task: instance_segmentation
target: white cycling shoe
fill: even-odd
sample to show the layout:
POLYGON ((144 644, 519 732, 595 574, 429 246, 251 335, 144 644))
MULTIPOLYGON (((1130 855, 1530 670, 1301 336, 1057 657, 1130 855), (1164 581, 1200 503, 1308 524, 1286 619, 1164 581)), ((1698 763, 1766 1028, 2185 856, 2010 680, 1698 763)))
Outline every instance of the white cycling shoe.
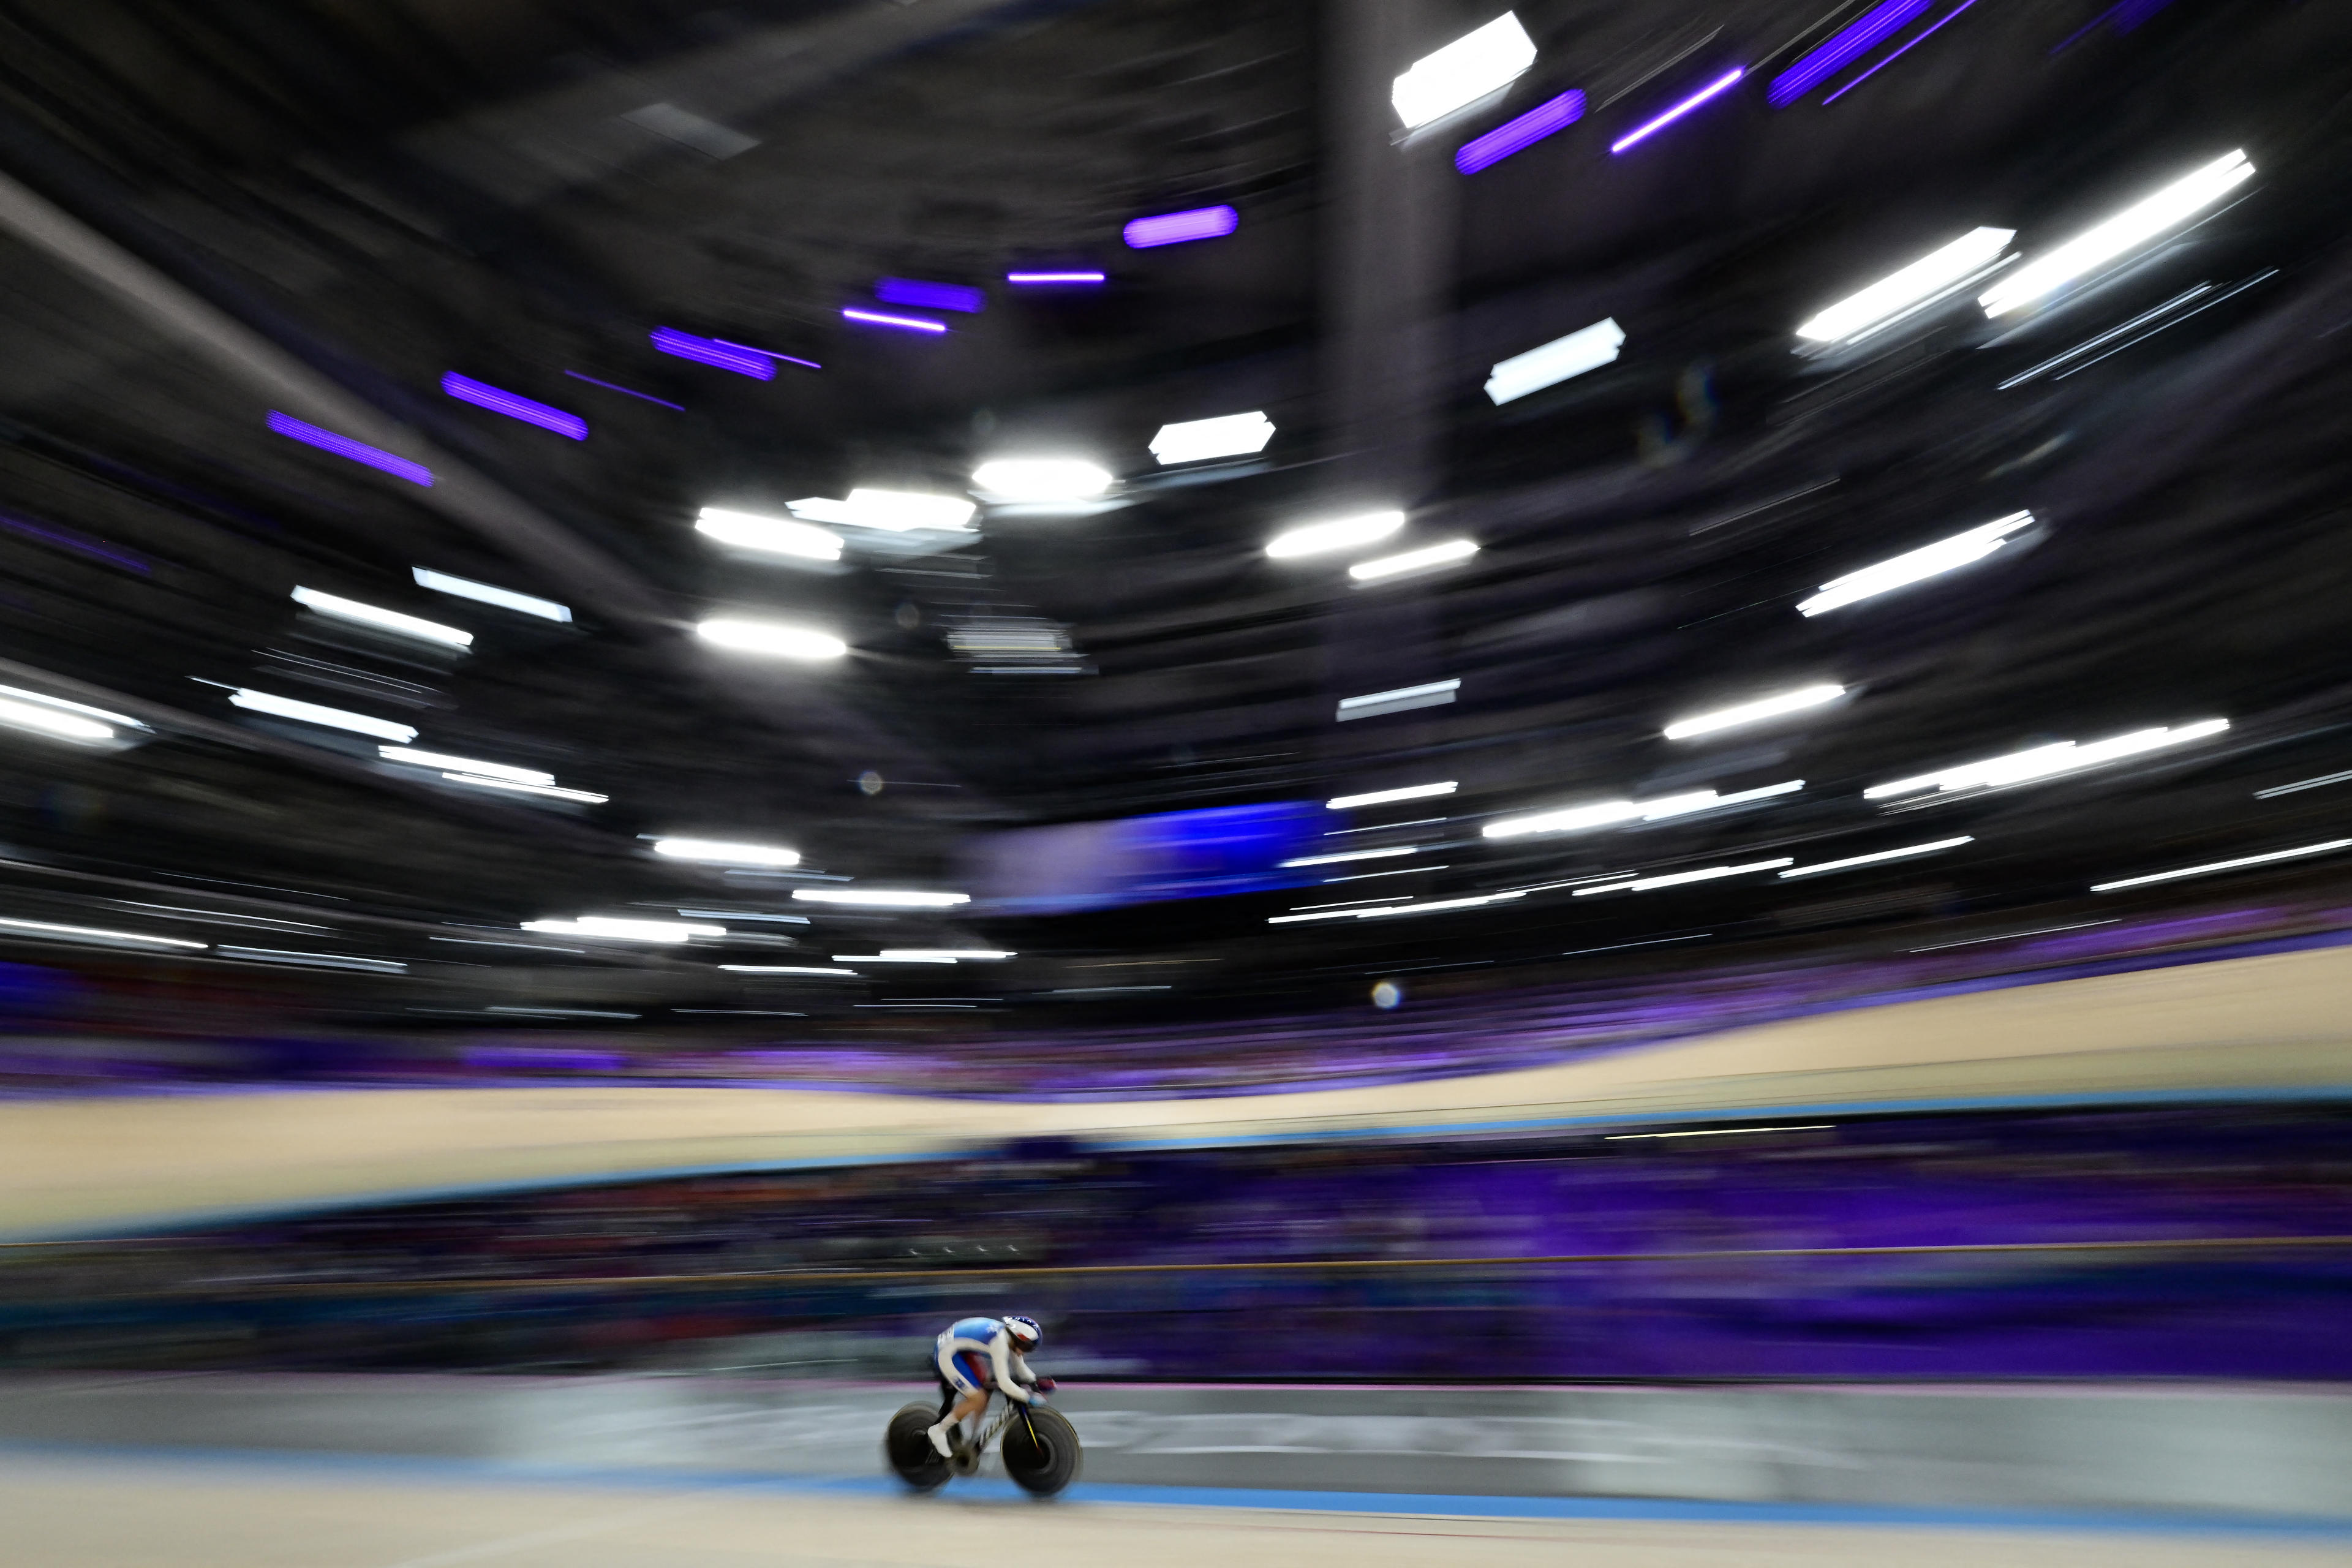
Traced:
POLYGON ((953 1458, 954 1448, 949 1435, 954 1425, 951 1421, 942 1421, 929 1428, 927 1434, 932 1445, 942 1458, 953 1458))

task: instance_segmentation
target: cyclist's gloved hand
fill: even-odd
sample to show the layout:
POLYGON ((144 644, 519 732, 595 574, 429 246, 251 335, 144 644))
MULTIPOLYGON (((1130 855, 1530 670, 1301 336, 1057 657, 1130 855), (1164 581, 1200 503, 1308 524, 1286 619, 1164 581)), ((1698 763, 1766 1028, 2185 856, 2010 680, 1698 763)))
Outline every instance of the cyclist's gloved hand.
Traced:
POLYGON ((1049 1377, 1039 1377, 1033 1385, 1035 1391, 1043 1393, 1049 1393, 1055 1390, 1056 1386, 1055 1380, 1049 1377))

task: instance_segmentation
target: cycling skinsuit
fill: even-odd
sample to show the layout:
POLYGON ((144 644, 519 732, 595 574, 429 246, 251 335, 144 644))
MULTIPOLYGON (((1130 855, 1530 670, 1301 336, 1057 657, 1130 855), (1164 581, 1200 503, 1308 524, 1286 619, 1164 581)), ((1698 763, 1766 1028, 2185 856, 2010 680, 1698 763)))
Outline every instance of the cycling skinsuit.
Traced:
POLYGON ((1027 1403, 1026 1384, 1035 1381, 1020 1354, 1012 1348, 1011 1337, 1000 1320, 976 1316, 958 1321, 938 1337, 934 1362, 940 1376, 960 1394, 969 1395, 994 1386, 1009 1397, 1027 1403))

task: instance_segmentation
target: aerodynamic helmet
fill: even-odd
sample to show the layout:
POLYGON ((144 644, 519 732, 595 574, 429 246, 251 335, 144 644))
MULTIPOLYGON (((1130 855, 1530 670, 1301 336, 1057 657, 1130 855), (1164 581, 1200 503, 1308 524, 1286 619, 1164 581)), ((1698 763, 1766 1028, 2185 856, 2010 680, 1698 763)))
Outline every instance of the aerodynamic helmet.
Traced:
POLYGON ((1024 1315, 1006 1317, 1003 1321, 1015 1349, 1024 1352, 1035 1350, 1042 1344, 1043 1333, 1041 1325, 1033 1318, 1024 1315))

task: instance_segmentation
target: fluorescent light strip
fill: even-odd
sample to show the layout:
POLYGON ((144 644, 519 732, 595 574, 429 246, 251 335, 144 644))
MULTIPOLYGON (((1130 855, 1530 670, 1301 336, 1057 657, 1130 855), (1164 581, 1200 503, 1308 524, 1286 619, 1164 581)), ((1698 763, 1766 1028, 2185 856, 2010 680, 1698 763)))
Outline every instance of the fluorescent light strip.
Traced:
POLYGON ((1461 146, 1454 160, 1459 174, 1472 175, 1572 124, 1582 117, 1586 100, 1582 91, 1571 89, 1461 146))
POLYGON ((1454 703, 1461 683, 1458 678, 1433 683, 1342 699, 1337 705, 1337 721, 1346 721, 1432 706, 1454 703))
POLYGON ((1138 218, 1123 226, 1122 237, 1129 248, 1143 249, 1221 237, 1236 231, 1239 217, 1234 207, 1222 205, 1138 218))
POLYGON ((2352 770, 2327 774, 2254 792, 2254 798, 2266 799, 2310 789, 2352 781, 2352 770))
POLYGON ((2090 891, 2097 893, 2216 873, 2250 867, 2338 851, 2352 847, 2352 838, 2345 838, 2294 848, 2119 879, 2092 886, 2090 891))
POLYGON ((43 938, 90 942, 111 945, 201 951, 208 946, 205 942, 105 929, 16 919, 0 919, 0 935, 13 933, 43 938))
POLYGON ((584 440, 590 432, 585 419, 562 410, 452 372, 442 377, 442 390, 450 396, 578 440, 584 440))
POLYGON ((1790 857, 1738 865, 1726 865, 1640 879, 1620 883, 1576 889, 1572 897, 1589 896, 1622 891, 1643 891, 1716 879, 1746 873, 1783 868, 1793 864, 1790 857))
POLYGON ((1767 90, 1768 102, 1775 109, 1786 108, 1873 47, 1927 10, 1931 0, 1885 0, 1803 56, 1772 79, 1767 90))
POLYGON ((978 507, 970 500, 959 497, 860 487, 852 489, 846 500, 837 501, 823 498, 808 498, 786 503, 794 516, 814 522, 845 524, 889 531, 965 531, 978 507))
POLYGON ((1535 62, 1538 49, 1513 12, 1508 12, 1418 60, 1392 81, 1391 102, 1404 127, 1410 131, 1440 120, 1510 84, 1535 62))
POLYGON ((1341 518, 1287 530, 1269 541, 1264 550, 1269 558, 1288 559, 1340 550, 1385 539, 1403 528, 1407 515, 1400 510, 1384 510, 1341 518))
POLYGON ((1796 329, 1797 336, 1820 342, 1851 340, 1951 290, 1997 260, 2015 231, 1991 227, 1979 227, 1882 279, 1823 309, 1796 329))
POLYGON ((1616 361, 1627 335, 1612 318, 1606 319, 1494 364, 1483 389, 1496 405, 1510 402, 1616 361))
POLYGON ((837 658, 846 654, 847 645, 833 636, 807 628, 779 624, 722 617, 703 621, 695 627, 698 636, 705 641, 730 650, 814 660, 837 658))
POLYGON ((1640 821, 1656 821, 1737 805, 1801 791, 1806 781, 1794 780, 1725 795, 1704 790, 1643 802, 1619 800, 1496 819, 1482 827, 1482 837, 1510 837, 1535 834, 1586 830, 1640 821))
POLYGON ((448 782, 472 786, 565 800, 584 804, 604 804, 610 799, 608 795, 586 791, 454 771, 443 772, 442 777, 448 782))
POLYGON ((1079 285, 1100 284, 1106 282, 1106 275, 1098 271, 1072 270, 1068 271, 1043 271, 1008 272, 1005 276, 1006 283, 1016 286, 1079 285))
POLYGON ((233 689, 229 700, 234 706, 266 714, 360 733, 404 743, 414 741, 417 731, 410 726, 247 689, 233 689))
POLYGON ((431 470, 424 465, 274 410, 267 416, 268 427, 278 434, 427 488, 435 482, 431 470))
POLYGON ((552 785, 555 776, 543 771, 420 750, 411 747, 387 744, 379 747, 379 755, 385 761, 460 773, 472 776, 510 780, 519 783, 552 785))
POLYGON ((103 742, 117 739, 116 731, 104 722, 28 702, 0 698, 0 724, 53 738, 79 742, 103 742))
POLYGON ((716 966, 722 972, 754 974, 853 978, 863 978, 854 971, 841 968, 819 966, 792 966, 741 964, 722 964, 716 966))
POLYGON ((1955 947, 2024 938, 2029 936, 2078 930, 2120 922, 2121 916, 2105 919, 1998 934, 1928 945, 1906 951, 1913 953, 1937 951, 1955 947))
POLYGON ((1007 950, 949 949, 908 950, 882 949, 882 958, 894 961, 902 961, 944 959, 952 961, 998 962, 1019 956, 1016 952, 1007 950))
POLYGON ((1724 710, 1717 710, 1669 723, 1662 732, 1665 739, 1687 739, 1822 706, 1845 695, 1847 690, 1839 685, 1823 683, 1807 686, 1724 710))
POLYGON ((1262 411, 1250 412, 1165 425, 1159 429, 1148 447, 1161 466, 1261 453, 1277 429, 1262 411))
POLYGON ((101 721, 105 724, 145 731, 150 727, 135 718, 32 690, 0 685, 0 698, 36 708, 101 721))
POLYGON ((1398 875, 1417 875, 1451 868, 1447 864, 1440 863, 1370 873, 1323 878, 1323 884, 1328 885, 1358 880, 1373 879, 1398 875))
POLYGON ((1287 868, 1378 858, 1395 858, 1420 852, 1419 846, 1364 849, 1311 856, 1285 860, 1277 864, 1280 868, 1287 868))
POLYGON ((1836 1124, 1793 1124, 1784 1125, 1632 1134, 1604 1135, 1604 1141, 1634 1141, 1733 1135, 1754 1135, 1811 1131, 1834 1130, 1836 1124))
POLYGON ((945 323, 920 318, 896 315, 844 306, 839 312, 847 321, 929 334, 946 334, 950 330, 945 323))
POLYGON ((978 313, 985 308, 985 294, 981 289, 961 285, 894 278, 877 279, 873 290, 876 298, 887 303, 921 308, 948 310, 964 313, 978 313))
POLYGON ((1517 890, 1439 900, 1401 904, 1362 911, 1356 918, 1369 919, 1431 912, 1438 912, 1478 907, 1517 899, 1525 895, 1517 890))
POLYGON ((720 341, 681 331, 667 327, 656 327, 650 335, 652 345, 659 352, 763 381, 772 379, 775 369, 769 355, 720 341))
POLYGON ((676 912, 690 919, 727 920, 803 925, 811 923, 808 917, 736 910, 731 910, 678 908, 676 912))
POLYGON ((746 866, 794 867, 801 863, 800 852, 788 847, 687 837, 664 837, 654 840, 651 847, 656 855, 692 861, 746 866))
POLYGON ((1933 854, 1974 842, 1972 836, 1960 836, 1906 847, 1873 853, 1780 871, 1780 879, 1790 879, 1834 872, 1853 868, 1933 854))
POLYGON ((1735 68, 1693 95, 1612 144, 1610 150, 1612 155, 1621 154, 1655 132, 1727 90, 1745 76, 1745 68, 1735 68))
POLYGON ((2019 511, 1898 556, 1852 572, 1822 585, 1818 593, 1795 605, 1799 614, 1810 617, 1967 566, 2002 548, 2011 536, 2032 525, 2036 520, 2030 511, 2019 511))
POLYGON ((534 932, 669 944, 682 943, 695 937, 725 937, 729 931, 722 926, 600 917, 582 917, 571 920, 543 920, 526 922, 519 929, 534 932))
POLYGON ((894 957, 887 953, 877 952, 866 954, 847 954, 838 953, 831 955, 836 963, 898 963, 952 965, 956 960, 947 957, 894 957))
MULTIPOLYGON (((1979 1, 1961 0, 1952 9, 1823 99, 1822 103, 1825 108, 1856 88, 1936 33, 1979 1)), ((2158 0, 2158 5, 2169 0, 2158 0)))
POLYGON ((955 906, 971 902, 971 896, 964 893, 889 889, 793 889, 793 897, 797 900, 856 907, 894 908, 936 908, 955 906))
POLYGON ((1402 787, 1333 797, 1325 802, 1327 809, 1339 810, 1451 795, 1456 791, 1457 784, 1454 780, 1440 783, 1402 787))
POLYGON ((404 962, 365 958, 347 955, 250 948, 223 944, 214 950, 218 956, 255 962, 310 967, 393 973, 406 973, 408 965, 404 962))
POLYGON ((1349 577, 1360 581, 1376 581, 1458 562, 1478 552, 1480 547, 1470 540, 1454 540, 1397 554, 1360 563, 1349 567, 1349 577))
MULTIPOLYGON (((1353 919, 1368 911, 1355 908, 1335 910, 1328 912, 1295 913, 1267 918, 1266 924, 1288 923, 1298 923, 1315 921, 1353 919)), ((1363 901, 1381 904, 1382 908, 1397 907, 1379 900, 1363 901)))
POLYGON ((1996 390, 2007 390, 2092 351, 2211 291, 2214 286, 2210 282, 2202 282, 2126 321, 1998 384, 1996 390))
POLYGON ((486 604, 559 623, 569 623, 572 617, 567 605, 423 568, 413 568, 413 578, 420 587, 486 604))
POLYGON ((1101 496, 1113 483, 1113 475, 1097 466, 1081 459, 1053 458, 997 458, 979 465, 971 473, 972 483, 981 490, 1002 500, 1034 503, 1086 500, 1101 496))
POLYGON ((698 513, 696 531, 724 544, 781 555, 829 562, 840 559, 844 546, 840 537, 813 524, 729 510, 705 507, 698 513))
POLYGON ((2251 177, 2256 172, 2242 150, 2234 150, 2148 195, 2129 207, 2006 276, 1979 300, 1988 316, 1997 318, 2040 300, 2193 216, 2251 177))
POLYGON ((298 585, 289 595, 297 602, 319 614, 446 647, 463 649, 470 647, 474 634, 461 629, 298 585))
POLYGON ((564 373, 567 376, 575 379, 679 412, 685 412, 684 406, 637 390, 624 386, 567 369, 564 373))
POLYGON ((2071 740, 1870 787, 1863 792, 1865 799, 1881 799, 1935 791, 1944 793, 1979 788, 1999 788, 2033 782, 2210 737, 2229 730, 2229 721, 2215 719, 2172 728, 2156 727, 2080 745, 2071 740))

